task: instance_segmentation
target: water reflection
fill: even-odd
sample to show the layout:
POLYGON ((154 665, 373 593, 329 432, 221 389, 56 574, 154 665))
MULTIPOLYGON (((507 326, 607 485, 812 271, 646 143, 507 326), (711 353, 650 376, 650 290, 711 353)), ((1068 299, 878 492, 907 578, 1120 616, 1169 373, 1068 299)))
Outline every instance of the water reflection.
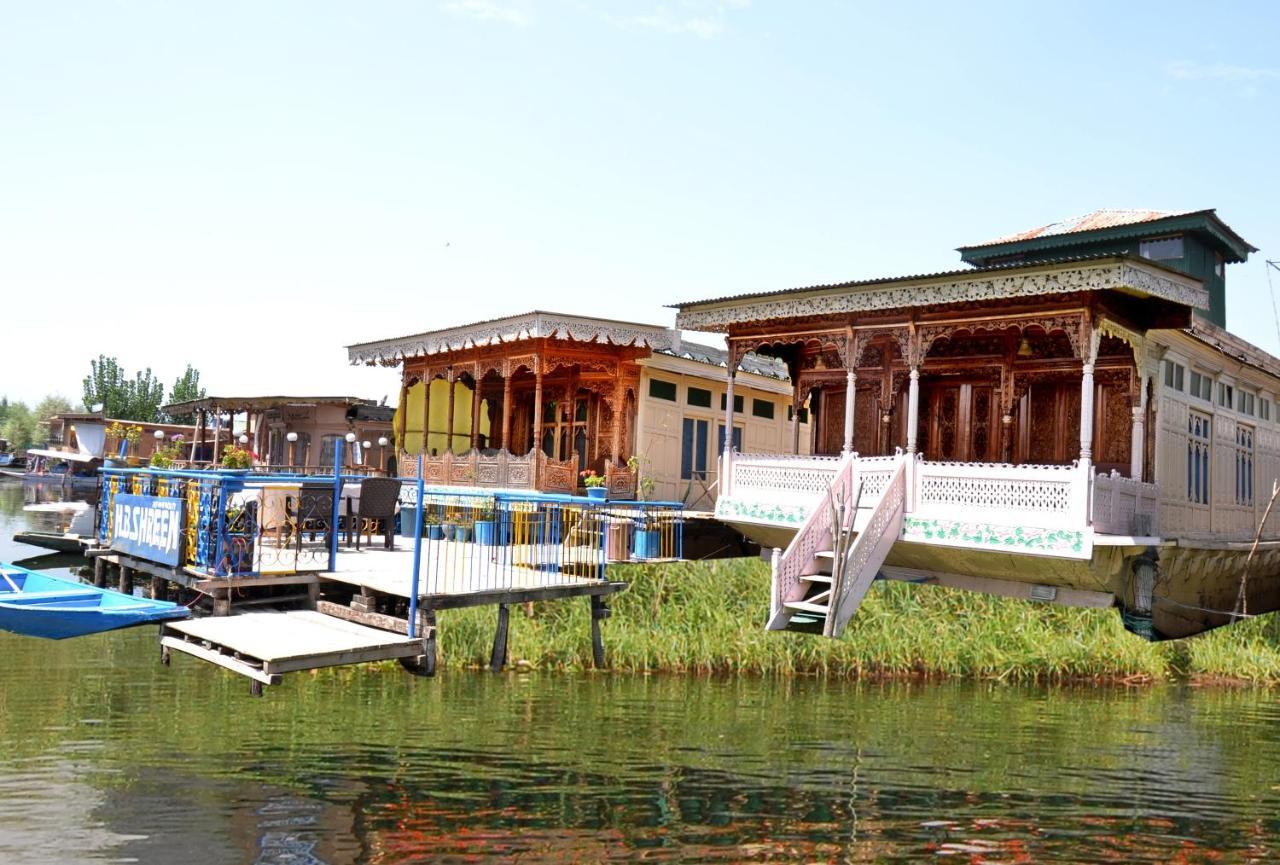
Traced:
POLYGON ((233 863, 569 862, 878 862, 935 860, 973 863, 1276 861, 1280 824, 1280 709, 1271 691, 1038 689, 980 685, 877 685, 627 676, 485 675, 448 670, 435 680, 412 679, 394 667, 354 669, 292 677, 262 701, 248 698, 243 680, 181 656, 161 668, 154 631, 147 629, 52 643, 0 634, 0 859, 35 863, 101 861, 233 863))

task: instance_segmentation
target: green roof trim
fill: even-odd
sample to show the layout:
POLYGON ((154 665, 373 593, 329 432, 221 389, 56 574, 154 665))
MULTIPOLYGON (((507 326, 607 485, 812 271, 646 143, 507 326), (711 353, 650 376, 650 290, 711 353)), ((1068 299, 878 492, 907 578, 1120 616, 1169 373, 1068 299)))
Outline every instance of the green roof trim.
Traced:
POLYGON ((1236 233, 1219 218, 1214 210, 1210 209, 1102 228, 1042 235, 1037 237, 957 247, 966 263, 981 265, 994 259, 1026 252, 1077 247, 1103 242, 1139 237, 1155 237, 1182 232, 1201 232, 1210 236, 1222 250, 1226 259, 1231 262, 1243 262, 1255 248, 1236 233))

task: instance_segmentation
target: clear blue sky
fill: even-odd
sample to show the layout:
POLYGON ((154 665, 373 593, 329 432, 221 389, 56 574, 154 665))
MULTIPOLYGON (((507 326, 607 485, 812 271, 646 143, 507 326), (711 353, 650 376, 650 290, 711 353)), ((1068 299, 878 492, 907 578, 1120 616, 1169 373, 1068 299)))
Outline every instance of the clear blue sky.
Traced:
POLYGON ((541 307, 670 324, 666 303, 730 293, 958 267, 956 247, 1102 207, 1214 208, 1262 253, 1228 271, 1229 327, 1280 354, 1262 259, 1280 257, 1280 7, 1272 3, 944 3, 878 4, 743 2, 592 3, 479 0, 433 3, 221 2, 215 3, 0 3, 0 289, 4 302, 0 393, 30 400, 55 390, 77 399, 90 356, 116 354, 128 368, 150 365, 168 383, 192 361, 212 392, 349 392, 376 397, 395 391, 394 373, 346 366, 344 345, 541 307))

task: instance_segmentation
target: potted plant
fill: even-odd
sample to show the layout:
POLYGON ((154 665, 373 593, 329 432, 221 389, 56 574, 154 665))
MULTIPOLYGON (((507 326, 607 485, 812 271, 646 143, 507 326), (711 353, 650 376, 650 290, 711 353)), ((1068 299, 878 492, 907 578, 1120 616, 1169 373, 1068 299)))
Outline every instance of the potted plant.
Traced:
POLYGON ((636 525, 634 557, 640 560, 654 559, 661 557, 661 538, 659 528, 645 516, 640 516, 636 525))
POLYGON ((657 483, 646 473, 641 471, 647 461, 642 461, 640 457, 633 455, 626 460, 627 468, 632 472, 635 479, 636 498, 641 501, 646 501, 653 491, 657 483))
POLYGON ((140 441, 143 431, 141 425, 125 424, 115 421, 107 428, 106 435, 116 440, 120 448, 120 457, 124 458, 128 466, 135 467, 141 465, 141 458, 134 454, 129 454, 128 451, 140 441))
POLYGON ((441 517, 439 513, 435 508, 429 507, 425 513, 426 535, 429 540, 440 540, 445 537, 444 528, 441 523, 441 517))
POLYGON ((605 485, 605 478, 597 473, 593 470, 589 469, 580 473, 580 478, 584 487, 585 487, 588 498, 599 501, 604 501, 607 497, 607 488, 605 485))
POLYGON ((246 471, 252 466, 252 457, 248 450, 233 445, 226 448, 223 453, 221 463, 223 469, 233 471, 246 471))
POLYGON ((495 511, 493 502, 487 500, 476 509, 474 523, 475 539, 478 544, 491 546, 497 544, 497 525, 495 511))
POLYGON ((631 521, 626 518, 610 518, 607 523, 605 551, 607 560, 613 562, 622 562, 630 558, 630 535, 631 521))

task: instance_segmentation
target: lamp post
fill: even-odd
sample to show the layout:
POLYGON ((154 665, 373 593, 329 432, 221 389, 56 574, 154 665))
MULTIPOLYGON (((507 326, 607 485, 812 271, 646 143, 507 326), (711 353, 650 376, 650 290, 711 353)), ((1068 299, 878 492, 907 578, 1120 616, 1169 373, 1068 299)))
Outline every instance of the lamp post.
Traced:
MULTIPOLYGON (((349 432, 344 436, 345 440, 348 445, 353 445, 356 440, 356 436, 354 432, 349 432)), ((352 459, 350 464, 354 465, 354 460, 352 459)), ((351 449, 354 451, 354 448, 351 449)))
POLYGON ((368 465, 369 453, 372 447, 372 443, 368 440, 363 440, 362 442, 361 461, 363 465, 368 465))
POLYGON ((156 429, 153 434, 155 442, 153 449, 153 453, 160 450, 163 441, 165 437, 165 432, 160 429, 156 429))
POLYGON ((380 465, 385 474, 387 470, 387 466, 385 458, 385 449, 389 442, 387 437, 382 436, 376 441, 380 449, 379 460, 380 465))
POLYGON ((293 431, 289 431, 286 435, 286 439, 288 443, 289 457, 289 467, 294 469, 296 454, 296 442, 298 438, 297 432, 293 431))

